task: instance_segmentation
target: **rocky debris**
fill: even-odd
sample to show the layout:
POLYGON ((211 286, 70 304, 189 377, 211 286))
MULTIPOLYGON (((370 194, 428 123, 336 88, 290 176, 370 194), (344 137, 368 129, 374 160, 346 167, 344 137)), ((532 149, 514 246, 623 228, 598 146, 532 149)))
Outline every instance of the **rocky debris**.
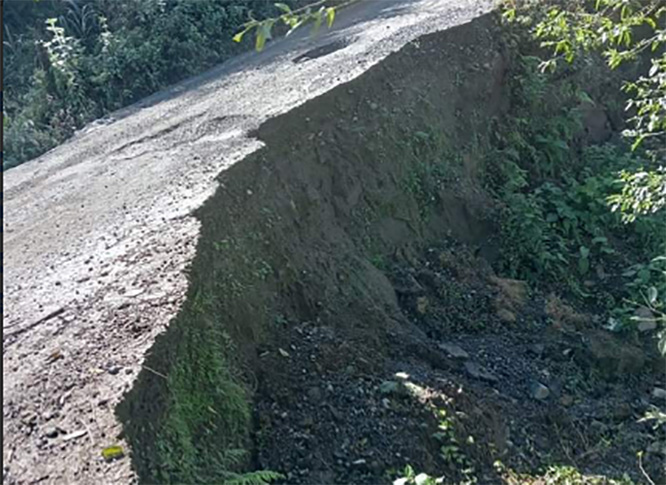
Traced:
POLYGON ((459 346, 455 344, 447 343, 438 343, 438 347, 445 352, 451 357, 458 359, 469 359, 469 354, 459 346))
POLYGON ((549 388, 545 385, 539 382, 534 382, 530 387, 530 393, 533 398, 541 401, 546 400, 550 396, 550 392, 549 388))
POLYGON ((113 365, 108 367, 107 372, 112 375, 116 375, 119 374, 122 369, 122 367, 115 365, 113 365))
POLYGON ((47 428, 46 428, 43 433, 46 438, 53 438, 57 437, 59 433, 58 428, 54 427, 55 426, 51 426, 47 428))
POLYGON ((416 310, 419 314, 423 315, 426 314, 428 307, 428 298, 424 296, 422 296, 417 298, 416 306, 416 310))
POLYGON ((498 382, 498 378, 493 374, 483 367, 477 363, 470 361, 464 362, 464 367, 467 372, 471 377, 489 382, 494 383, 498 382))
POLYGON ((497 316, 505 323, 513 323, 517 321, 517 315, 522 309, 527 301, 528 291, 527 283, 519 280, 500 278, 493 275, 490 279, 490 283, 494 285, 498 290, 495 298, 493 302, 497 316))
POLYGON ((666 400, 666 389, 655 387, 652 391, 652 397, 656 399, 666 400))
POLYGON ((641 332, 648 332, 653 331, 657 329, 657 324, 656 320, 651 320, 653 321, 643 321, 639 322, 638 326, 638 330, 641 332))
POLYGON ((319 402, 322 398, 322 392, 320 388, 318 387, 312 387, 307 391, 307 395, 309 399, 313 402, 319 402))
POLYGON ((574 358, 582 365, 596 367, 605 378, 612 379, 629 374, 636 374, 646 366, 648 359, 643 349, 602 330, 593 330, 585 334, 582 342, 574 352, 574 358))
POLYGON ((407 392, 407 390, 402 382, 392 381, 385 381, 380 384, 379 389, 380 393, 386 395, 405 395, 407 392))
POLYGON ((528 347, 528 352, 540 358, 542 357, 545 351, 545 345, 541 343, 536 343, 538 344, 533 344, 528 347))
MULTIPOLYGON (((381 483, 388 468, 402 470, 408 462, 421 471, 430 458, 424 444, 435 429, 422 410, 465 403, 461 408, 447 409, 456 420, 466 414, 470 421, 456 421, 456 426, 473 436, 476 464, 483 462, 487 443, 494 443, 504 459, 519 463, 528 446, 546 454, 562 446, 552 428, 556 424, 562 432, 565 446, 585 446, 576 440, 617 432, 621 438, 602 454, 614 462, 623 455, 638 425, 633 418, 641 414, 625 398, 627 383, 590 380, 581 387, 589 366, 606 359, 595 346, 608 346, 604 336, 594 343, 588 333, 585 338, 552 329, 544 320, 543 326, 498 333, 476 329, 452 331, 446 335, 452 342, 417 331, 409 333, 422 345, 408 346, 403 338, 389 339, 387 355, 399 357, 386 368, 367 374, 350 354, 326 370, 326 359, 312 348, 339 348, 341 335, 324 338, 315 335, 314 329, 292 332, 293 342, 281 344, 293 350, 290 360, 271 353, 275 364, 295 369, 280 371, 279 375, 304 377, 305 381, 294 393, 282 388, 293 385, 290 380, 275 384, 272 392, 261 391, 259 408, 262 422, 259 463, 262 467, 284 471, 289 483, 381 483), (450 363, 446 366, 434 366, 424 350, 426 346, 450 363), (630 433, 617 431, 619 424, 634 427, 630 433), (461 379, 460 371, 470 376, 468 380, 461 379), (303 399, 292 399, 290 395, 303 395, 303 399)), ((430 329, 428 319, 434 320, 444 306, 430 286, 440 284, 434 271, 426 278, 417 278, 429 298, 430 309, 423 318, 416 318, 415 297, 405 298, 400 302, 405 313, 420 330, 430 329)), ((611 345, 615 368, 633 369, 630 359, 611 345)), ((533 305, 528 300, 522 312, 544 311, 542 305, 533 305)), ((482 317, 495 315, 495 308, 489 302, 482 317)), ((581 459, 588 466, 600 457, 591 454, 581 459)), ((647 447, 651 437, 647 434, 640 446, 647 447)), ((636 466, 633 462, 622 466, 622 470, 636 466)), ((644 372, 636 377, 649 380, 644 372)), ((446 302, 447 293, 442 292, 441 299, 446 302)), ((628 344, 618 340, 620 347, 628 344)))

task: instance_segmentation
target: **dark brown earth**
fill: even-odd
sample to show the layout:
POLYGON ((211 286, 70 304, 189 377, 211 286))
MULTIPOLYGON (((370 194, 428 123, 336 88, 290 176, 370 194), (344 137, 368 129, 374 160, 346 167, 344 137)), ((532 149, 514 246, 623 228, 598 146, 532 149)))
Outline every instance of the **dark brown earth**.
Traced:
MULTIPOLYGON (((444 484, 476 479, 478 483, 506 483, 515 474, 528 473, 532 478, 517 483, 539 483, 540 468, 550 465, 567 465, 612 479, 627 474, 642 484, 635 451, 651 448, 643 463, 654 478, 661 479, 659 441, 650 424, 636 422, 655 400, 651 395, 660 377, 650 340, 631 346, 602 331, 594 309, 575 309, 555 295, 535 293, 523 282, 507 280, 491 270, 499 245, 495 237, 496 209, 480 178, 491 119, 509 111, 511 58, 494 18, 489 15, 457 29, 422 37, 355 80, 261 126, 255 134, 266 146, 220 176, 221 187, 197 213, 203 228, 191 269, 189 302, 204 301, 198 313, 185 309, 153 348, 146 365, 166 375, 179 372, 185 362, 200 362, 187 345, 216 328, 226 333, 242 363, 233 362, 254 405, 252 431, 242 443, 253 451, 249 467, 285 473, 287 483, 389 483, 410 463, 415 470, 447 475, 444 484), (496 471, 496 460, 503 461, 504 471, 496 471)), ((159 426, 178 413, 168 399, 179 400, 161 376, 144 371, 119 410, 134 448, 134 460, 145 478, 160 468, 159 426)), ((208 443, 201 437, 201 449, 229 438, 229 423, 210 417, 219 434, 208 443)))
MULTIPOLYGON (((591 342, 598 338, 593 315, 577 312, 560 301, 555 308, 551 297, 527 291, 517 297, 505 290, 516 285, 528 290, 524 283, 497 278, 486 260, 472 256, 473 249, 453 242, 446 246, 429 248, 410 262, 394 257, 386 270, 400 297, 403 325, 410 328, 420 348, 389 332, 381 359, 360 342, 353 342, 334 328, 310 322, 285 322, 276 345, 288 351, 288 356, 267 348, 263 356, 268 370, 259 377, 257 413, 257 465, 264 469, 289 470, 286 483, 387 483, 400 475, 406 465, 435 476, 445 476, 444 483, 458 483, 476 477, 479 483, 506 483, 507 474, 497 469, 494 461, 501 460, 506 468, 532 476, 546 464, 574 466, 586 475, 619 480, 627 473, 638 483, 645 481, 630 450, 645 450, 664 439, 663 433, 655 434, 651 424, 637 422, 653 406, 663 406, 663 397, 650 395, 661 371, 648 365, 645 351, 608 336, 602 360, 591 342), (438 438, 441 411, 450 419, 452 435, 438 438), (635 373, 618 372, 614 367, 622 357, 630 360, 635 373), (501 318, 508 306, 516 314, 513 323, 501 318), (455 446, 448 460, 442 456, 440 447, 455 446), (559 324, 579 324, 575 330, 563 331, 559 324), (544 397, 536 394, 537 385, 547 389, 544 397), (562 308, 569 317, 562 323, 562 308)), ((658 453, 647 453, 644 465, 657 484, 664 482, 663 457, 658 453)))
POLYGON ((306 31, 269 45, 263 53, 243 55, 210 72, 158 94, 90 126, 62 146, 4 174, 3 301, 3 481, 7 483, 126 483, 134 479, 128 458, 105 464, 100 451, 106 446, 125 443, 117 438, 122 429, 112 410, 132 384, 153 341, 178 311, 188 284, 184 270, 193 258, 200 224, 190 214, 215 191, 217 175, 260 147, 247 133, 261 123, 358 76, 387 55, 424 34, 465 22, 490 8, 490 2, 368 0, 339 15, 333 30, 311 40, 306 31), (307 52, 340 39, 349 39, 348 47, 298 64, 292 61, 307 52))

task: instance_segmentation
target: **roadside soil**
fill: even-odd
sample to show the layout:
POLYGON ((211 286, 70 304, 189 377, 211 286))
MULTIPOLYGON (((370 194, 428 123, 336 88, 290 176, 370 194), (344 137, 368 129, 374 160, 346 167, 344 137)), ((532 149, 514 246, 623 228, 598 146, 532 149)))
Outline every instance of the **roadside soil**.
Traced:
POLYGON ((362 2, 340 14, 333 29, 313 39, 305 32, 270 44, 261 54, 249 53, 91 125, 65 144, 4 174, 3 383, 3 483, 126 483, 134 481, 126 443, 119 438, 121 427, 112 410, 135 380, 148 349, 178 311, 187 288, 186 268, 194 255, 200 225, 191 215, 217 188, 216 176, 261 146, 246 134, 267 120, 358 76, 389 54, 422 35, 468 21, 491 8, 491 2, 476 2, 383 0, 362 2), (117 444, 124 446, 125 458, 106 463, 100 454, 105 447, 117 444), (324 48, 334 42, 337 49, 324 48))
POLYGON ((256 467, 286 472, 286 483, 387 483, 401 476, 406 466, 444 479, 443 483, 511 483, 541 483, 548 466, 572 466, 588 477, 598 476, 599 483, 628 476, 638 483, 647 483, 637 463, 636 452, 648 450, 642 464, 656 483, 664 483, 663 455, 664 433, 654 431, 651 422, 638 422, 653 406, 663 406, 663 395, 653 392, 660 384, 661 371, 651 338, 633 345, 599 334, 594 314, 576 310, 559 298, 530 290, 524 282, 497 278, 486 259, 473 256, 474 249, 452 241, 444 246, 430 247, 409 261, 395 256, 386 270, 399 297, 404 327, 410 329, 409 345, 403 335, 387 336, 383 360, 368 351, 367 342, 352 339, 342 330, 312 322, 285 321, 274 346, 263 350, 256 409, 256 467), (603 338, 606 349, 599 349, 592 340, 603 338))

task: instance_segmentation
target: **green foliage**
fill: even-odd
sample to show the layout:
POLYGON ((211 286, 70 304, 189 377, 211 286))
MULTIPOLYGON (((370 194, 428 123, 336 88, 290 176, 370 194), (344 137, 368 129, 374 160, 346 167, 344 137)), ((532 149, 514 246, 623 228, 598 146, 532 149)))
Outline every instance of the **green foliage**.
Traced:
POLYGON ((635 484, 628 475, 619 479, 615 479, 604 476, 583 474, 576 467, 563 465, 551 465, 538 477, 529 476, 509 471, 504 473, 510 478, 509 483, 514 483, 556 485, 633 485, 635 484))
POLYGON ((255 49, 259 51, 263 50, 266 41, 272 39, 272 34, 274 26, 280 22, 285 25, 288 29, 285 35, 288 36, 297 29, 309 23, 312 23, 312 34, 317 33, 324 22, 326 23, 328 28, 332 27, 336 14, 336 10, 352 3, 358 0, 350 0, 337 7, 329 6, 324 5, 327 0, 320 0, 297 9, 293 10, 286 3, 275 3, 275 7, 284 13, 276 17, 270 17, 260 21, 253 18, 242 26, 241 30, 232 37, 235 42, 241 42, 245 35, 255 29, 255 49))
POLYGON ((594 175, 588 172, 580 177, 566 177, 559 186, 552 182, 545 182, 528 192, 510 192, 505 195, 504 226, 502 231, 504 240, 504 270, 513 276, 541 282, 566 281, 575 286, 579 278, 587 276, 592 264, 614 253, 607 236, 613 231, 622 231, 621 219, 608 212, 603 201, 605 196, 613 187, 613 178, 594 175))
POLYGON ((631 96, 627 104, 627 109, 631 114, 628 120, 632 127, 624 131, 624 135, 634 140, 632 148, 645 147, 652 161, 650 170, 633 173, 625 171, 620 172, 621 191, 610 199, 613 207, 625 213, 627 221, 633 221, 636 216, 655 212, 666 207, 666 175, 663 164, 663 154, 666 148, 666 52, 663 48, 666 38, 666 6, 658 0, 635 2, 624 0, 597 0, 593 3, 582 0, 574 0, 566 2, 548 1, 545 9, 542 2, 513 0, 506 2, 505 16, 508 20, 531 26, 533 35, 552 55, 541 62, 540 69, 554 71, 562 60, 569 64, 591 52, 600 52, 607 60, 610 67, 615 68, 626 62, 649 58, 651 65, 647 73, 627 82, 622 89, 631 96))
POLYGON ((438 426, 438 430, 432 437, 440 442, 440 452, 445 462, 449 463, 457 467, 462 467, 463 474, 468 475, 472 474, 473 470, 469 461, 465 455, 458 442, 454 428, 455 422, 445 409, 439 409, 437 413, 439 421, 438 426))
MULTIPOLYGON (((585 145, 581 139, 580 106, 595 102, 575 86, 572 75, 557 79, 537 69, 538 60, 528 56, 519 65, 512 84, 515 115, 505 121, 497 134, 496 150, 490 155, 487 163, 490 185, 502 203, 500 271, 512 277, 529 280, 535 286, 558 286, 581 297, 594 297, 612 313, 613 330, 636 328, 634 314, 638 305, 650 307, 658 324, 665 328, 661 295, 666 294, 666 280, 664 269, 666 218, 649 203, 621 212, 617 204, 635 204, 660 192, 644 186, 660 182, 652 179, 652 173, 641 169, 650 161, 623 144, 585 145), (624 280, 601 292, 589 290, 588 283, 596 285, 611 272, 624 273, 624 280), (631 185, 617 180, 616 172, 643 174, 632 179, 639 187, 622 199, 616 194, 630 189, 631 185), (643 212, 641 217, 633 217, 631 213, 643 212)), ((662 333, 661 347, 666 348, 666 332, 662 333)))
MULTIPOLYGON (((233 42, 230 36, 253 15, 272 15, 280 11, 268 0, 232 0, 225 2, 214 0, 84 0, 50 1, 36 2, 10 2, 5 5, 5 33, 3 62, 5 133, 3 167, 9 168, 41 154, 69 137, 86 123, 222 61, 245 48, 233 42)), ((297 5, 305 0, 288 0, 288 5, 297 5)))
POLYGON ((232 474, 224 481, 225 485, 264 485, 274 481, 284 479, 285 477, 278 473, 270 471, 258 471, 254 472, 250 472, 242 474, 232 474))
POLYGON ((666 167, 659 167, 655 170, 647 171, 642 169, 635 171, 621 170, 619 177, 623 183, 621 191, 610 196, 608 201, 613 211, 619 210, 626 222, 634 222, 638 216, 653 214, 662 208, 666 206, 666 167))
POLYGON ((415 198, 418 205, 421 219, 425 221, 441 195, 442 190, 460 177, 462 163, 458 154, 448 146, 444 135, 430 130, 416 132, 404 139, 401 144, 404 149, 402 153, 406 170, 401 184, 404 190, 415 198))
POLYGON ((220 331, 214 323, 208 320, 213 312, 211 300, 205 298, 199 293, 193 297, 192 302, 181 316, 181 324, 185 324, 177 345, 172 351, 174 355, 173 366, 167 377, 168 401, 165 415, 160 423, 155 440, 157 450, 156 461, 151 464, 151 479, 158 483, 229 483, 253 485, 265 484, 284 477, 277 473, 269 471, 241 472, 246 464, 247 431, 250 423, 250 407, 246 387, 236 369, 237 365, 233 357, 237 352, 228 336, 220 331))
POLYGON ((662 255, 652 259, 646 264, 641 263, 633 265, 622 274, 627 281, 626 286, 631 296, 625 301, 629 304, 615 312, 615 316, 611 326, 611 330, 620 330, 630 324, 638 324, 645 321, 654 322, 660 329, 657 334, 658 342, 658 348, 661 354, 666 356, 666 241, 661 251, 662 255), (651 317, 634 315, 634 310, 640 307, 650 309, 651 317))
POLYGON ((424 473, 416 474, 412 466, 407 465, 404 470, 402 474, 403 476, 393 481, 393 485, 434 485, 438 484, 443 483, 443 478, 435 478, 428 475, 424 473))

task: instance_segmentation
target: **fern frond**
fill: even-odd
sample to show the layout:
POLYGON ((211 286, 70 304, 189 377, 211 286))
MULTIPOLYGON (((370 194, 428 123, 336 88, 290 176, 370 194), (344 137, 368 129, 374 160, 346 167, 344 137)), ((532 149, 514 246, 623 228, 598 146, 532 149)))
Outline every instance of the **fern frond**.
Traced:
POLYGON ((264 470, 235 475, 235 477, 225 481, 225 485, 265 485, 273 481, 284 478, 284 476, 276 472, 264 470))

